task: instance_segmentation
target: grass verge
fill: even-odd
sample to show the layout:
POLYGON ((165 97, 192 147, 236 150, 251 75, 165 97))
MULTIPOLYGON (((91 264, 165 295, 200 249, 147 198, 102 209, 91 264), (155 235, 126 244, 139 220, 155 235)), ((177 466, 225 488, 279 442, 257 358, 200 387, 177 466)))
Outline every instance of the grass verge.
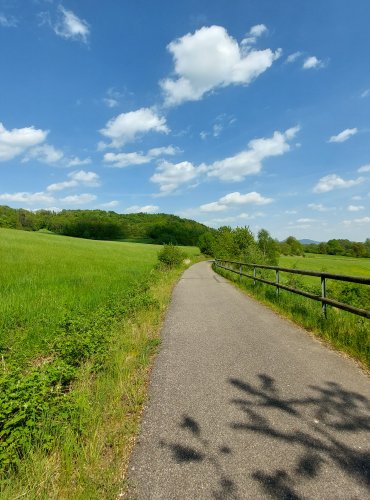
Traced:
MULTIPOLYGON (((186 266, 175 269, 161 269, 156 264, 159 247, 135 244, 83 241, 69 238, 1 230, 0 255, 4 264, 0 270, 1 287, 0 356, 0 498, 12 499, 23 498, 114 499, 124 488, 124 471, 138 426, 142 405, 145 399, 150 363, 159 343, 159 328, 174 284, 186 266)), ((197 249, 187 249, 193 261, 200 260, 197 249)))
POLYGON ((174 284, 184 269, 154 271, 143 304, 136 303, 128 315, 117 321, 110 333, 102 366, 97 370, 94 366, 99 356, 92 357, 81 365, 66 395, 69 404, 65 406, 66 415, 44 415, 42 427, 43 435, 49 431, 53 438, 51 446, 45 449, 44 436, 34 441, 13 472, 9 471, 0 484, 0 497, 9 499, 24 498, 112 499, 125 489, 125 471, 138 428, 142 407, 146 397, 147 384, 151 362, 159 342, 159 330, 174 284), (65 421, 63 426, 59 425, 56 434, 54 418, 65 421))
MULTIPOLYGON (((321 303, 281 290, 278 296, 274 287, 257 282, 255 286, 250 278, 244 278, 240 281, 238 275, 213 266, 215 271, 231 281, 249 295, 264 303, 280 314, 292 320, 339 350, 348 354, 361 363, 365 370, 370 371, 370 320, 328 306, 326 320, 321 313, 321 303)), ((294 283, 297 288, 303 285, 294 283)))

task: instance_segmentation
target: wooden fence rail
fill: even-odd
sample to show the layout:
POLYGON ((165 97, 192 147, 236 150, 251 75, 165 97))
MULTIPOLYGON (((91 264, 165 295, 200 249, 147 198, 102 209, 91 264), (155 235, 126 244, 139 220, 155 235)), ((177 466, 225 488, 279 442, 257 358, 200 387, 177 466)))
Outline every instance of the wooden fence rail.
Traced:
POLYGON ((214 259, 215 266, 239 275, 240 280, 243 276, 253 280, 255 285, 256 281, 275 286, 278 294, 281 289, 321 302, 322 306, 322 313, 326 318, 327 312, 327 305, 329 305, 366 318, 370 319, 370 310, 355 307, 326 297, 326 280, 329 279, 366 285, 370 285, 370 278, 355 276, 341 275, 323 272, 308 271, 274 266, 252 264, 221 259, 214 259), (285 285, 280 282, 280 272, 319 277, 321 280, 321 296, 285 285), (256 269, 265 269, 274 270, 276 274, 275 282, 267 280, 256 275, 256 269), (243 272, 243 267, 249 268, 253 268, 253 275, 243 272), (230 264, 239 268, 226 267, 225 264, 230 264))

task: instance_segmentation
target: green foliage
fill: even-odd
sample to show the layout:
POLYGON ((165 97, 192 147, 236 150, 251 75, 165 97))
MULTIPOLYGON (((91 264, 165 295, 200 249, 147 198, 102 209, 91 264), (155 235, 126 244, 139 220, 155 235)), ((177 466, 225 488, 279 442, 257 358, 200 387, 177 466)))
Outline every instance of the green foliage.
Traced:
POLYGON ((0 206, 0 227, 36 231, 44 228, 57 234, 89 239, 106 240, 132 239, 139 240, 145 239, 146 242, 162 244, 171 243, 179 245, 192 246, 197 245, 199 237, 210 229, 204 225, 194 221, 167 214, 148 214, 144 213, 126 214, 118 214, 112 211, 92 210, 64 210, 57 212, 42 210, 31 212, 21 209, 14 209, 4 206, 0 206))
POLYGON ((258 240, 256 241, 249 227, 240 227, 232 228, 228 226, 222 226, 216 231, 203 234, 199 240, 199 246, 202 252, 217 258, 242 261, 247 263, 266 264, 274 265, 277 263, 278 249, 278 244, 274 241, 266 230, 261 230, 258 234, 258 240))
POLYGON ((360 242, 353 242, 346 239, 332 239, 327 242, 323 242, 318 244, 310 244, 304 246, 305 251, 310 253, 321 254, 344 256, 360 258, 370 258, 370 238, 367 238, 364 243, 360 242))
POLYGON ((164 245, 162 249, 158 254, 158 259, 160 263, 168 267, 176 267, 180 266, 184 259, 185 259, 186 255, 181 249, 171 244, 164 245))
POLYGON ((283 255, 287 255, 298 256, 304 255, 304 247, 297 239, 292 236, 289 236, 284 242, 280 243, 280 251, 283 255))

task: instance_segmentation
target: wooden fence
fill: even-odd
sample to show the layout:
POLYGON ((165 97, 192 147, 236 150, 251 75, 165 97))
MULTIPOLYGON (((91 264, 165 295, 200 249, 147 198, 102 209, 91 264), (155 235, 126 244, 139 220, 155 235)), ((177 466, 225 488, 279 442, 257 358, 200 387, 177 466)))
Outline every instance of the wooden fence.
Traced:
POLYGON ((321 302, 322 306, 322 313, 326 318, 327 312, 327 304, 335 307, 366 318, 370 318, 370 310, 354 307, 354 306, 331 299, 326 297, 326 280, 328 279, 366 285, 370 285, 370 278, 354 276, 341 275, 323 272, 318 272, 286 268, 282 267, 274 266, 251 264, 220 259, 215 259, 214 264, 218 267, 239 275, 240 279, 244 276, 253 280, 255 285, 257 281, 270 285, 275 286, 278 294, 281 289, 321 302), (310 276, 314 276, 321 279, 321 295, 317 295, 306 291, 297 289, 280 283, 280 272, 310 276), (256 269, 267 269, 275 271, 275 282, 267 280, 256 275, 256 269), (253 274, 249 274, 243 271, 244 268, 253 269, 253 274), (226 267, 226 264, 231 264, 231 267, 226 267))

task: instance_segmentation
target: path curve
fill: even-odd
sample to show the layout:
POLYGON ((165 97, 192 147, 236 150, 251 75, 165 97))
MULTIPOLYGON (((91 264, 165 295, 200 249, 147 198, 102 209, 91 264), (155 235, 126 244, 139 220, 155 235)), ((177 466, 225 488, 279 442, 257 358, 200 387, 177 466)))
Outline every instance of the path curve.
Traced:
POLYGON ((222 499, 255 499, 262 498, 285 499, 370 499, 370 380, 352 361, 320 344, 307 333, 250 298, 212 271, 209 263, 203 262, 188 268, 175 288, 162 331, 163 342, 153 370, 148 403, 143 416, 142 428, 129 465, 130 498, 141 500, 222 499))

